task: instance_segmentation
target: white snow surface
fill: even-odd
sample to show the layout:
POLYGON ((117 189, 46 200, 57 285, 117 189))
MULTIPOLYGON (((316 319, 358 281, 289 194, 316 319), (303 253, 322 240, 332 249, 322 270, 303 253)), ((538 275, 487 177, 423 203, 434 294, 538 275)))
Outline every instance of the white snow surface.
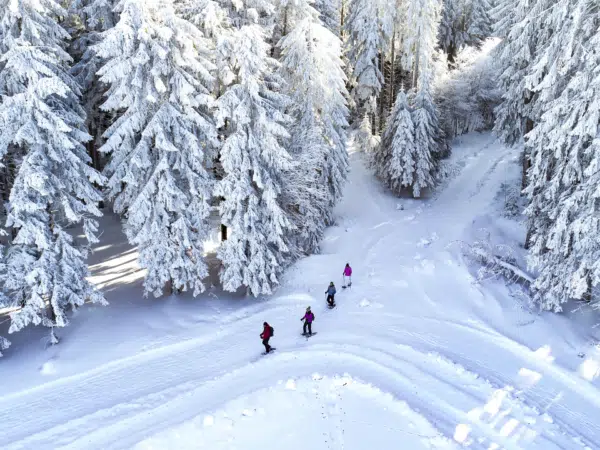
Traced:
POLYGON ((583 321, 550 314, 537 315, 518 305, 502 282, 476 283, 470 266, 451 243, 469 237, 475 224, 492 223, 498 215, 494 205, 499 187, 518 171, 518 150, 501 147, 488 133, 463 136, 453 150, 451 176, 432 199, 418 201, 391 197, 373 178, 360 151, 351 154, 352 171, 343 201, 337 209, 338 224, 327 231, 321 254, 305 258, 288 271, 276 296, 260 300, 224 295, 217 291, 196 299, 186 296, 142 300, 135 252, 126 246, 115 217, 106 217, 103 239, 92 260, 93 281, 103 286, 111 306, 81 309, 69 327, 61 331, 62 343, 44 350, 39 341, 47 331, 33 328, 11 337, 13 344, 0 363, 3 390, 0 399, 0 446, 4 449, 265 449, 478 449, 600 449, 600 351, 588 346, 590 327, 583 321), (259 335, 264 320, 275 326, 274 353, 263 357, 259 335), (316 314, 315 337, 302 337, 300 318, 308 304, 316 314), (323 293, 330 280, 337 284, 336 309, 327 310, 323 293), (341 290, 342 270, 347 261, 353 266, 352 288, 341 290))

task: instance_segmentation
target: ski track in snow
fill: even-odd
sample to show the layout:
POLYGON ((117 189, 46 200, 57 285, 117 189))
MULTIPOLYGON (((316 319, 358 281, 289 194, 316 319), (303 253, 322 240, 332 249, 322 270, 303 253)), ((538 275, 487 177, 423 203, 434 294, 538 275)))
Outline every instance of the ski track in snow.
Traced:
POLYGON ((0 445, 6 449, 54 448, 75 449, 180 449, 191 448, 252 450, 270 444, 291 450, 303 448, 333 449, 396 448, 400 440, 406 449, 593 449, 600 444, 600 392, 594 384, 554 362, 551 343, 536 349, 505 335, 488 319, 489 309, 498 308, 497 301, 474 285, 468 271, 449 251, 447 245, 460 238, 473 219, 473 209, 490 206, 504 177, 503 167, 517 152, 496 144, 489 135, 474 135, 452 155, 461 170, 434 199, 424 201, 398 200, 387 195, 364 166, 362 153, 352 153, 352 171, 345 199, 338 209, 339 225, 327 231, 322 254, 301 260, 286 276, 281 292, 272 300, 251 305, 203 325, 193 339, 152 345, 146 351, 82 372, 0 397, 0 445), (326 309, 323 292, 330 278, 339 284, 345 261, 353 264, 353 286, 336 294, 337 309, 326 309), (299 315, 309 303, 317 315, 314 329, 320 333, 309 340, 300 335, 299 315), (275 326, 274 354, 263 357, 258 333, 265 319, 275 326), (398 202, 408 205, 403 211, 396 208, 398 202))

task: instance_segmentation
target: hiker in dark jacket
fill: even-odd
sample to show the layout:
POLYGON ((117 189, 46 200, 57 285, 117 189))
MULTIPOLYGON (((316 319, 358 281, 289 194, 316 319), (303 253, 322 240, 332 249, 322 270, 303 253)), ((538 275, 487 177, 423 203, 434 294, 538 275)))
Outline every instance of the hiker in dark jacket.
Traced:
POLYGON ((266 353, 270 352, 272 347, 269 344, 269 339, 271 338, 272 334, 272 330, 270 325, 266 322, 264 322, 263 325, 264 326, 263 331, 260 335, 261 340, 262 338, 262 343, 265 347, 266 353))
POLYGON ((335 306, 335 302, 334 297, 336 293, 336 289, 333 282, 330 282, 330 284, 328 288, 325 293, 327 294, 327 300, 328 304, 332 307, 335 306))
POLYGON ((311 310, 310 306, 308 307, 307 307, 305 315, 299 320, 304 321, 303 330, 303 334, 306 335, 307 333, 307 327, 309 335, 312 335, 312 322, 314 321, 315 317, 311 310))

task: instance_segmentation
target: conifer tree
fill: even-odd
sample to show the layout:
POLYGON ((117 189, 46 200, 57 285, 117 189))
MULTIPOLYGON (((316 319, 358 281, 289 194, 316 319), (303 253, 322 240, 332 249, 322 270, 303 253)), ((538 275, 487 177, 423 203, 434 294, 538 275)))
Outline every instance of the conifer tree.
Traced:
POLYGON ((295 120, 292 125, 290 147, 292 154, 300 163, 289 176, 293 183, 286 189, 291 204, 297 212, 295 224, 304 243, 300 245, 306 253, 315 251, 325 226, 333 223, 332 209, 341 197, 348 170, 345 131, 347 117, 345 76, 341 59, 341 43, 339 38, 321 24, 316 12, 310 8, 304 18, 296 23, 293 29, 280 43, 282 50, 282 70, 292 102, 291 114, 295 120))
POLYGON ((413 79, 413 87, 409 101, 412 119, 415 129, 415 152, 418 156, 415 162, 415 175, 413 179, 412 192, 414 197, 419 197, 422 189, 434 187, 437 171, 437 163, 440 158, 442 135, 437 111, 432 96, 432 81, 434 65, 433 61, 440 20, 440 4, 434 0, 413 0, 409 3, 406 13, 407 20, 414 25, 405 32, 403 54, 404 65, 410 67, 413 79))
POLYGON ((351 0, 345 26, 347 35, 347 57, 349 62, 350 82, 352 87, 351 92, 359 117, 363 117, 366 113, 372 118, 376 112, 376 100, 380 93, 384 80, 380 68, 380 55, 386 51, 392 33, 394 17, 392 13, 394 9, 390 8, 388 3, 381 0, 351 0), (383 7, 385 3, 388 7, 383 7))
POLYGON ((600 79, 597 72, 600 65, 600 5, 584 0, 571 0, 565 4, 545 10, 548 14, 544 23, 553 28, 553 35, 536 57, 528 80, 532 90, 540 94, 536 106, 541 112, 525 143, 532 162, 529 172, 530 181, 525 191, 530 202, 526 211, 531 235, 529 264, 538 274, 534 286, 536 292, 535 299, 545 309, 560 311, 563 303, 572 298, 598 302, 593 290, 600 281, 600 246, 595 238, 600 231, 598 215, 600 175, 600 121, 599 117, 600 79))
POLYGON ((69 7, 72 15, 70 32, 74 39, 69 50, 75 61, 71 73, 82 89, 82 101, 86 114, 86 125, 93 139, 88 143, 89 153, 92 158, 94 167, 98 170, 101 165, 100 156, 96 150, 102 145, 102 135, 108 124, 108 114, 100 109, 106 89, 105 85, 98 80, 97 72, 102 65, 101 59, 95 54, 94 46, 100 42, 102 32, 114 27, 118 18, 114 11, 114 0, 74 0, 69 7))
MULTIPOLYGON (((104 178, 88 165, 90 160, 83 145, 91 138, 84 130, 85 113, 80 106, 80 88, 69 74, 70 56, 64 51, 69 35, 58 23, 58 18, 66 16, 66 11, 52 0, 18 0, 0 4, 0 50, 1 54, 0 89, 4 96, 0 108, 0 160, 10 155, 20 162, 10 193, 7 211, 7 227, 12 228, 14 237, 7 251, 5 268, 0 278, 13 306, 21 308, 11 314, 10 332, 15 332, 30 324, 62 327, 68 324, 67 311, 88 301, 104 303, 103 297, 87 279, 86 248, 66 231, 67 227, 81 222, 87 242, 96 243, 97 222, 91 218, 102 215, 97 206, 102 197, 92 184, 104 184, 104 178)), ((52 342, 58 341, 52 332, 52 342)))
POLYGON ((252 295, 270 294, 279 281, 279 276, 290 260, 289 237, 293 225, 288 213, 283 208, 282 190, 284 185, 284 175, 292 168, 292 160, 282 143, 290 137, 286 129, 290 118, 283 112, 290 99, 275 90, 279 85, 276 78, 271 76, 275 71, 277 62, 268 56, 269 48, 263 28, 258 25, 246 25, 235 31, 230 63, 236 72, 235 81, 218 100, 219 111, 217 123, 219 127, 227 126, 225 140, 221 149, 220 157, 225 176, 217 185, 216 193, 221 197, 220 210, 222 221, 231 232, 227 240, 222 243, 218 253, 223 265, 220 276, 225 290, 234 292, 243 285, 252 295))
POLYGON ((329 29, 333 34, 339 37, 340 33, 341 19, 340 13, 341 9, 341 0, 315 0, 314 4, 314 8, 318 11, 320 15, 319 17, 323 25, 329 29))
POLYGON ((166 284, 170 281, 172 290, 186 290, 191 287, 195 296, 204 290, 203 280, 209 273, 202 255, 202 246, 209 229, 208 219, 213 188, 212 178, 204 167, 217 144, 216 132, 211 113, 214 103, 211 93, 213 78, 210 72, 212 66, 205 56, 204 38, 195 26, 175 14, 172 0, 149 2, 142 0, 123 0, 119 5, 120 19, 117 25, 103 34, 102 42, 94 50, 107 62, 99 72, 101 81, 109 85, 108 97, 102 108, 121 114, 105 133, 106 142, 100 150, 112 156, 105 170, 109 177, 108 196, 114 199, 114 211, 125 216, 124 230, 130 242, 138 247, 140 265, 147 270, 145 278, 145 294, 161 295, 166 284))
POLYGON ((447 0, 443 2, 440 26, 438 36, 440 47, 444 50, 448 57, 449 63, 454 63, 456 57, 459 51, 466 46, 478 47, 492 34, 492 20, 490 16, 490 12, 492 8, 489 0, 447 0))
POLYGON ((381 143, 374 156, 374 162, 376 174, 384 183, 390 189, 398 195, 403 189, 412 188, 417 181, 417 161, 420 156, 416 153, 415 140, 415 130, 407 97, 402 89, 398 94, 391 114, 387 121, 386 127, 382 136, 381 143))

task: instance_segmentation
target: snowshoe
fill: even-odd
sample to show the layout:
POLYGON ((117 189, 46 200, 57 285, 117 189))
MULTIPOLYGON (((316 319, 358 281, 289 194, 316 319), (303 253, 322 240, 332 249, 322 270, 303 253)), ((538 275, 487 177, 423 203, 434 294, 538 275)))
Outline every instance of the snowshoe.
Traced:
POLYGON ((260 353, 264 356, 268 354, 270 354, 277 349, 275 347, 271 347, 270 353, 269 351, 268 353, 266 352, 267 351, 260 353))
POLYGON ((317 334, 317 332, 313 332, 312 334, 306 333, 302 333, 302 336, 306 337, 308 340, 308 338, 313 336, 317 334))

